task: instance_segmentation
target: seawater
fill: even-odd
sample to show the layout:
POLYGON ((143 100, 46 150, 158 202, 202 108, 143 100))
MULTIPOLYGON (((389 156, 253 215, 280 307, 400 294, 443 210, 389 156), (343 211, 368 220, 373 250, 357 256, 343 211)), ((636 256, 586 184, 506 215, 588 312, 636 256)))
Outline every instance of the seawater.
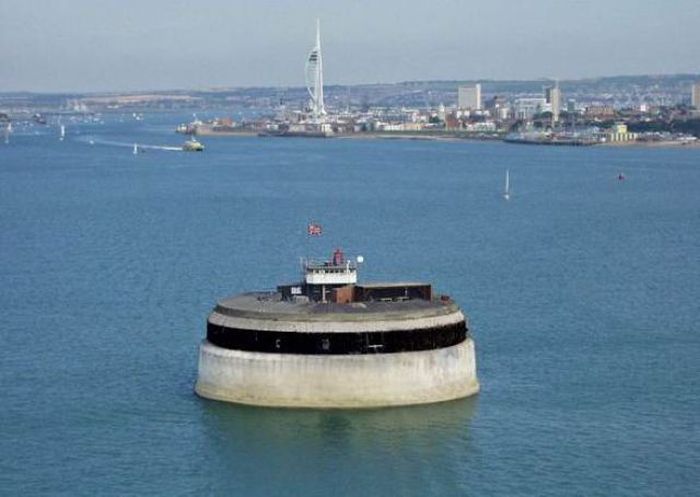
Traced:
POLYGON ((64 143, 53 129, 12 135, 10 144, 0 146, 0 494, 5 495, 244 495, 248 496, 443 495, 693 495, 700 485, 699 381, 700 377, 700 149, 552 148, 489 143, 327 139, 204 138, 204 154, 152 150, 133 156, 132 143, 173 146, 183 141, 171 131, 181 116, 147 116, 142 123, 110 117, 105 125, 68 126, 64 143), (216 299, 245 290, 267 288, 298 278, 298 255, 326 255, 336 246, 366 258, 361 270, 365 280, 425 279, 458 301, 471 318, 482 390, 476 398, 425 406, 357 411, 263 409, 206 401, 193 395, 199 341, 204 336, 206 316, 216 299), (310 219, 323 225, 323 236, 307 240, 304 232, 310 219), (506 169, 511 170, 512 199, 501 198, 506 169))

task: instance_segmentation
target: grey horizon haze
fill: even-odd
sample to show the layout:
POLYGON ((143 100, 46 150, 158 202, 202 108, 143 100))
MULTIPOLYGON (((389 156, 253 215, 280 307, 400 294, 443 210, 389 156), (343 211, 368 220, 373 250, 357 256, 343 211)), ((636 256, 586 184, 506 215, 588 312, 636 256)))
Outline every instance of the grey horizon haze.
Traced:
POLYGON ((303 86, 303 63, 314 41, 316 16, 321 19, 325 84, 386 83, 411 80, 531 79, 544 77, 575 78, 625 74, 700 73, 700 3, 696 0, 641 1, 497 0, 486 2, 446 0, 327 1, 171 0, 0 0, 0 91, 82 92, 184 89, 243 86, 303 86))

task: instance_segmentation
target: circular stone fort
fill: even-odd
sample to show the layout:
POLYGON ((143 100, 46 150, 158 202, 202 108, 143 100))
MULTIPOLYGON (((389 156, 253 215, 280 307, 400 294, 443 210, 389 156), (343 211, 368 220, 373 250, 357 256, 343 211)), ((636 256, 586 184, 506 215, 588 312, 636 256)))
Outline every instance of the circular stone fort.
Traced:
POLYGON ((341 408, 392 406, 438 402, 469 396, 478 392, 474 342, 470 335, 466 318, 456 303, 445 295, 434 295, 430 284, 417 282, 357 283, 357 262, 347 259, 339 248, 328 261, 305 261, 303 279, 299 283, 278 286, 276 291, 245 293, 220 301, 208 317, 206 338, 200 345, 198 377, 195 390, 202 397, 224 401, 263 406, 341 408))

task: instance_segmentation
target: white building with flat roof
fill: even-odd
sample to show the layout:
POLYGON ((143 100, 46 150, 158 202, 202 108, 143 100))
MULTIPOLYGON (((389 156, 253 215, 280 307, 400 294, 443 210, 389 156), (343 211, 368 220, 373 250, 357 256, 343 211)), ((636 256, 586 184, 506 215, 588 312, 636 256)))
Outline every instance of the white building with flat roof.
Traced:
POLYGON ((482 108, 481 103, 481 84, 473 84, 475 85, 463 86, 458 87, 458 108, 466 110, 479 110, 482 108))
POLYGON ((696 83, 692 85, 691 92, 691 105, 694 107, 698 110, 700 110, 700 82, 696 82, 696 83))
POLYGON ((545 97, 521 97, 514 100, 514 113, 516 118, 521 119, 532 119, 535 115, 545 111, 550 110, 550 106, 547 103, 545 97))

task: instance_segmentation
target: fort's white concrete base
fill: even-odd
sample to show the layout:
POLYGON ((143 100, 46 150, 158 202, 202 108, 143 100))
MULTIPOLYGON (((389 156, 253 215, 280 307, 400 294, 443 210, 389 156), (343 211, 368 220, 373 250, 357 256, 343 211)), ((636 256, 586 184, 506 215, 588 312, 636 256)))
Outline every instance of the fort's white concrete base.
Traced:
POLYGON ((200 347, 198 380, 194 389, 202 397, 231 402, 264 406, 344 408, 389 406, 427 403, 451 400, 476 394, 479 388, 476 372, 474 341, 468 339, 457 345, 442 349, 400 353, 361 355, 302 355, 249 352, 220 348, 204 340, 200 347))

